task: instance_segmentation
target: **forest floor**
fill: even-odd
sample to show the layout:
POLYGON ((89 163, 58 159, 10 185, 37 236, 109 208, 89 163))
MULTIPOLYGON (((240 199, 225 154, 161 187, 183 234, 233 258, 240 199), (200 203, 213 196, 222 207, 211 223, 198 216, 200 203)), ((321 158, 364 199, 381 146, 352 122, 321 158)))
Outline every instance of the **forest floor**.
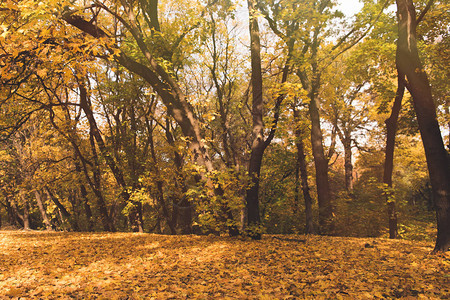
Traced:
POLYGON ((266 236, 260 241, 253 241, 236 238, 208 236, 171 236, 129 233, 66 233, 7 231, 0 231, 0 299, 228 299, 377 299, 392 298, 415 299, 450 299, 450 254, 430 255, 433 243, 371 238, 352 238, 288 235, 266 236))

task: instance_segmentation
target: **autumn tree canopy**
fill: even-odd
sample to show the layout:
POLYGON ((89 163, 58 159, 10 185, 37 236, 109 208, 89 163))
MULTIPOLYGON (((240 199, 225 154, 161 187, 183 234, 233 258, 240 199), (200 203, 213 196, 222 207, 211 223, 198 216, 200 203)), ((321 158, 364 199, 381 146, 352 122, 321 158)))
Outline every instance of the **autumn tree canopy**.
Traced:
POLYGON ((212 0, 208 1, 144 0, 67 1, 5 0, 0 5, 0 219, 3 225, 35 229, 83 231, 131 231, 176 234, 202 233, 247 235, 258 240, 263 233, 318 233, 327 235, 384 236, 424 239, 438 235, 437 251, 448 251, 450 213, 449 178, 448 37, 449 5, 444 1, 364 1, 352 11, 341 1, 212 0))

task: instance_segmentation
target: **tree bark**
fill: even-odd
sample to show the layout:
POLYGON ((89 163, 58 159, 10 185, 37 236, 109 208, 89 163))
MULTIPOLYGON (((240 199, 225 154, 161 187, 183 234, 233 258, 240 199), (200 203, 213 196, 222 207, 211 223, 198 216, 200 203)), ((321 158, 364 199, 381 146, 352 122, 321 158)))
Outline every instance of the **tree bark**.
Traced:
POLYGON ((10 223, 15 226, 23 226, 23 216, 20 215, 17 208, 15 201, 13 199, 12 201, 7 198, 6 199, 8 210, 8 212, 10 216, 10 223))
MULTIPOLYGON (((109 216, 105 200, 103 196, 101 185, 101 177, 99 161, 95 144, 94 139, 94 135, 92 127, 90 127, 89 138, 90 143, 91 147, 92 157, 94 162, 93 167, 93 185, 95 186, 94 191, 96 194, 98 208, 100 212, 100 215, 104 231, 115 231, 115 227, 113 221, 109 216)), ((93 115, 90 116, 93 118, 93 115)))
POLYGON ((251 75, 252 89, 252 123, 253 121, 251 152, 248 170, 250 181, 250 185, 247 191, 246 198, 247 216, 248 227, 250 236, 255 239, 260 239, 261 235, 259 231, 260 222, 259 201, 258 197, 259 189, 259 179, 264 149, 264 141, 263 106, 263 91, 262 72, 261 65, 259 28, 258 19, 256 15, 256 4, 255 0, 248 0, 249 21, 251 60, 251 67, 252 71, 251 75))
MULTIPOLYGON (((131 99, 130 105, 124 111, 124 115, 128 114, 129 120, 130 120, 129 124, 130 128, 129 133, 132 137, 124 140, 127 144, 124 146, 127 157, 128 166, 131 185, 134 192, 139 186, 139 173, 143 166, 138 162, 137 155, 137 132, 138 132, 136 120, 135 107, 135 100, 131 99)), ((138 201, 132 201, 134 206, 133 210, 136 216, 136 220, 134 220, 136 224, 136 232, 144 232, 143 227, 144 226, 143 219, 143 207, 142 202, 138 201)), ((124 129, 125 132, 128 129, 124 129)), ((126 137, 127 133, 124 134, 126 137)), ((123 126, 126 127, 127 125, 123 126)))
MULTIPOLYGON (((80 183, 79 188, 80 193, 82 200, 84 209, 88 224, 87 230, 89 231, 93 231, 94 225, 92 216, 92 212, 87 195, 87 191, 85 185, 82 183, 80 183)), ((79 230, 78 225, 74 224, 76 226, 74 229, 75 231, 79 230)))
MULTIPOLYGON (((114 160, 107 148, 105 143, 102 137, 96 121, 87 95, 87 91, 85 85, 81 83, 79 84, 80 96, 80 106, 83 110, 88 120, 90 128, 90 132, 97 144, 101 153, 104 158, 114 177, 117 183, 122 190, 121 194, 125 201, 128 201, 130 197, 126 190, 127 188, 122 171, 114 160)), ((96 150, 94 146, 93 151, 96 150)))
POLYGON ((404 76, 398 75, 398 86, 390 117, 385 121, 386 125, 386 138, 385 159, 383 181, 387 186, 386 196, 388 205, 389 234, 390 239, 394 239, 398 237, 397 221, 396 204, 392 197, 390 189, 392 186, 393 162, 394 158, 395 141, 398 119, 405 88, 404 83, 404 76))
POLYGON ((319 45, 318 37, 320 28, 316 28, 314 32, 313 40, 310 44, 312 64, 311 62, 312 79, 309 79, 305 71, 299 70, 297 73, 304 89, 308 92, 308 96, 310 100, 309 107, 309 112, 311 123, 311 142, 316 174, 316 182, 318 199, 319 213, 319 230, 320 234, 332 233, 334 229, 333 211, 332 204, 331 193, 328 175, 328 161, 325 155, 323 144, 323 137, 320 124, 320 118, 318 97, 319 89, 321 84, 320 73, 318 63, 317 53, 319 45))
MULTIPOLYGON (((264 141, 264 132, 263 111, 264 107, 263 98, 263 81, 262 76, 260 35, 257 14, 257 0, 248 0, 250 41, 251 63, 252 75, 251 73, 252 93, 252 141, 248 172, 250 179, 250 184, 246 194, 246 202, 248 233, 253 239, 261 239, 260 229, 259 192, 260 174, 263 156, 265 150, 271 142, 275 134, 280 112, 280 107, 284 98, 282 93, 276 98, 273 121, 268 136, 264 141)), ((281 83, 285 83, 289 73, 289 64, 292 50, 294 45, 293 40, 289 42, 288 49, 287 59, 283 69, 281 83)))
POLYGON ((7 212, 8 220, 9 224, 13 226, 16 226, 18 222, 17 222, 16 218, 17 219, 16 215, 13 212, 13 210, 11 206, 10 202, 8 198, 9 197, 5 195, 5 203, 7 212))
MULTIPOLYGON (((150 151, 153 162, 154 170, 156 177, 156 185, 157 189, 156 194, 156 199, 162 210, 163 216, 166 222, 169 227, 171 234, 176 234, 175 227, 170 217, 166 202, 164 196, 163 186, 163 182, 160 178, 160 172, 159 168, 155 149, 154 145, 153 130, 153 126, 151 122, 147 125, 148 135, 148 139, 150 147, 150 151)), ((183 223, 187 223, 187 228, 182 228, 182 233, 187 234, 191 233, 191 225, 192 221, 191 215, 188 215, 189 219, 187 222, 181 222, 183 223)))
MULTIPOLYGON (((30 230, 31 228, 30 229, 29 211, 29 207, 28 202, 24 193, 20 193, 23 204, 23 214, 22 218, 23 222, 23 229, 26 230, 30 230)), ((19 213, 18 215, 20 217, 21 217, 19 213)), ((19 212, 16 209, 17 213, 19 212)))
POLYGON ((183 157, 176 149, 174 136, 173 136, 169 119, 166 118, 166 122, 165 131, 166 138, 170 146, 172 147, 174 156, 174 162, 176 170, 176 184, 178 184, 181 191, 181 196, 176 197, 173 200, 172 211, 172 215, 171 222, 174 228, 176 228, 178 223, 180 225, 181 231, 186 234, 192 233, 192 209, 189 201, 185 195, 187 188, 183 171, 183 157))
POLYGON ((344 148, 344 166, 345 186, 346 190, 351 196, 353 191, 353 175, 352 152, 352 139, 350 134, 350 130, 347 129, 344 124, 343 129, 338 129, 337 131, 344 148))
POLYGON ((353 189, 353 174, 352 153, 352 141, 350 137, 344 137, 343 143, 344 147, 344 157, 345 179, 345 184, 346 190, 350 193, 352 193, 353 189))
POLYGON ((310 194, 310 190, 308 182, 308 176, 307 169, 306 158, 303 139, 304 134, 300 124, 300 112, 294 107, 293 109, 294 117, 296 144, 296 151, 297 149, 296 158, 296 198, 299 198, 298 192, 299 178, 300 180, 301 188, 305 204, 305 222, 306 220, 305 233, 308 234, 316 234, 315 230, 314 225, 312 208, 313 200, 310 194))
POLYGON ((58 208, 59 211, 62 217, 63 217, 61 221, 63 220, 63 218, 67 220, 69 221, 71 226, 74 231, 79 231, 79 228, 77 220, 71 216, 71 215, 58 199, 48 187, 45 187, 45 188, 47 195, 58 208))
MULTIPOLYGON (((74 160, 75 168, 78 173, 83 173, 87 181, 97 200, 101 202, 103 198, 101 191, 96 188, 95 183, 91 179, 88 170, 88 165, 92 165, 83 155, 79 146, 80 140, 76 131, 76 123, 80 120, 76 118, 75 123, 71 120, 69 110, 68 112, 67 107, 63 106, 66 112, 65 117, 67 129, 69 127, 68 133, 64 132, 61 128, 55 121, 55 113, 51 109, 49 110, 50 116, 50 121, 53 127, 72 145, 74 152, 74 160), (68 125, 73 124, 75 125, 68 125)), ((94 225, 92 217, 92 211, 88 201, 86 189, 81 179, 79 179, 80 191, 83 201, 85 211, 88 222, 88 231, 92 231, 94 225)), ((79 226, 76 218, 71 217, 70 222, 74 230, 79 230, 79 226)), ((58 199, 52 196, 52 199, 58 199)))
POLYGON ((309 110, 311 121, 311 141, 316 173, 316 181, 318 198, 319 214, 319 221, 320 233, 323 234, 332 233, 334 228, 333 213, 331 203, 331 192, 329 184, 328 171, 328 161, 325 155, 323 145, 323 138, 320 123, 320 119, 317 95, 319 83, 320 78, 316 78, 317 82, 313 84, 312 90, 310 94, 310 101, 309 110))
POLYGON ((76 194, 75 190, 73 188, 69 188, 67 192, 68 193, 67 198, 68 202, 71 204, 72 210, 72 218, 76 223, 80 223, 80 218, 79 203, 78 199, 75 194, 76 194))
POLYGON ((52 231, 52 226, 48 218, 48 216, 46 212, 46 210, 42 201, 42 199, 41 195, 39 191, 35 190, 34 192, 38 207, 45 226, 47 231, 52 231))
POLYGON ((450 168, 448 159, 448 155, 445 149, 436 114, 436 108, 432 96, 431 87, 426 73, 419 57, 417 46, 416 28, 417 24, 415 8, 412 0, 396 0, 397 5, 398 25, 399 38, 397 44, 397 66, 399 74, 405 74, 406 78, 406 86, 412 96, 421 136, 424 147, 435 204, 438 229, 434 252, 444 252, 449 250, 450 246, 450 168))
MULTIPOLYGON (((89 203, 88 194, 85 186, 81 178, 82 177, 77 177, 78 180, 79 190, 83 204, 84 209, 87 221, 87 231, 92 232, 94 227, 94 223, 92 215, 92 211, 91 207, 89 203)), ((74 149, 74 158, 75 170, 79 175, 79 176, 83 176, 82 167, 80 162, 83 158, 80 155, 78 151, 74 149)), ((64 217, 70 220, 72 228, 75 232, 80 230, 78 223, 70 217, 70 215, 60 203, 60 206, 57 205, 64 217), (65 210, 63 212, 62 208, 65 210)), ((49 195, 52 199, 57 199, 53 197, 49 188, 47 186, 47 192, 50 192, 49 195)), ((72 146, 74 144, 71 140, 72 146)), ((85 176, 88 176, 87 172, 85 176)))
POLYGON ((8 219, 9 224, 13 226, 19 226, 20 224, 18 220, 18 217, 14 210, 12 203, 11 205, 10 196, 5 192, 3 192, 5 200, 5 205, 7 213, 8 219))

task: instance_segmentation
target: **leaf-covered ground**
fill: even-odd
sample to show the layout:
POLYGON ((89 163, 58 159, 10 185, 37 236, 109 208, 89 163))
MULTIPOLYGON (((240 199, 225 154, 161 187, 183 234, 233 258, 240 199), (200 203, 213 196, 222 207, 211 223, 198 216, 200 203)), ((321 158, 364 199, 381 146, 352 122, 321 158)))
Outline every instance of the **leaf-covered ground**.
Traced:
POLYGON ((23 299, 180 299, 300 299, 304 298, 361 299, 381 298, 428 299, 450 299, 450 255, 430 255, 433 245, 429 243, 368 238, 364 239, 309 236, 266 236, 260 241, 251 241, 224 237, 186 236, 167 236, 148 234, 116 233, 56 233, 5 231, 0 233, 0 299, 18 298, 23 299))

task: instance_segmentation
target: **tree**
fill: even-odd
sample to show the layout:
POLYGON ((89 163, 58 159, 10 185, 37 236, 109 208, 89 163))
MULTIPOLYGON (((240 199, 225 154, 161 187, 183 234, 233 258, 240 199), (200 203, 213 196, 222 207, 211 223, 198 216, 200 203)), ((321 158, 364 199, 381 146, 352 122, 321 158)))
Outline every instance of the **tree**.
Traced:
POLYGON ((292 47, 292 62, 294 71, 308 95, 309 101, 309 116, 311 123, 311 136, 312 151, 314 159, 318 201, 319 207, 319 222, 320 232, 324 234, 333 232, 333 220, 332 197, 328 175, 328 160, 325 154, 321 125, 320 106, 320 91, 323 82, 322 77, 324 71, 333 60, 360 41, 371 29, 374 21, 378 18, 373 12, 370 13, 369 22, 358 20, 346 34, 336 38, 335 44, 327 43, 325 39, 331 37, 332 33, 326 29, 329 24, 343 17, 341 13, 334 11, 332 1, 325 0, 323 1, 306 1, 302 2, 294 1, 268 1, 259 5, 272 31, 285 43, 286 48, 292 47))
POLYGON ((417 47, 417 35, 416 28, 433 2, 429 1, 427 6, 417 18, 414 4, 412 0, 397 0, 398 29, 399 37, 397 45, 397 66, 399 74, 405 74, 404 84, 412 95, 414 106, 425 151, 435 204, 438 230, 434 251, 436 252, 449 250, 450 244, 450 170, 447 152, 445 150, 436 114, 436 108, 433 100, 431 88, 427 75, 420 59, 417 47))
MULTIPOLYGON (((168 42, 163 40, 163 35, 159 34, 160 28, 157 16, 158 1, 145 2, 143 0, 137 8, 123 1, 121 7, 124 14, 120 15, 114 7, 110 7, 98 1, 93 6, 113 16, 131 33, 132 37, 144 59, 142 63, 133 59, 123 51, 114 42, 110 40, 113 44, 106 48, 113 52, 118 63, 131 72, 136 73, 149 83, 161 98, 169 114, 177 121, 186 137, 190 138, 189 146, 192 152, 193 160, 204 166, 207 172, 213 171, 213 165, 205 148, 198 121, 181 86, 171 72, 158 61, 157 55, 162 55, 161 60, 163 62, 172 59, 173 53, 188 32, 194 29, 200 24, 194 24, 179 36, 179 40, 171 48, 163 50, 169 51, 169 57, 163 57, 168 52, 160 52, 161 49, 151 49, 145 41, 147 33, 142 30, 148 30, 156 45, 162 45, 168 42), (147 27, 139 27, 139 20, 135 10, 141 11, 144 17, 143 22, 147 27)), ((74 10, 68 10, 63 13, 62 17, 66 22, 98 40, 109 39, 113 35, 91 22, 87 21, 74 10)), ((85 6, 82 10, 89 9, 85 6)))
MULTIPOLYGON (((258 239, 263 228, 272 234, 303 231, 305 211, 307 233, 313 233, 317 211, 320 234, 380 235, 387 227, 380 212, 389 206, 391 237, 395 236, 396 210, 406 217, 399 219, 399 234, 405 234, 403 228, 413 228, 414 215, 421 211, 429 218, 424 204, 428 199, 423 151, 416 147, 418 126, 411 99, 405 88, 412 94, 430 166, 430 175, 437 194, 446 186, 439 185, 445 176, 429 158, 443 153, 437 145, 436 124, 448 124, 446 113, 448 82, 444 69, 449 58, 446 46, 448 17, 441 13, 448 6, 440 1, 417 4, 423 11, 411 27, 409 41, 415 39, 422 63, 402 45, 404 37, 399 40, 397 59, 398 73, 394 68, 396 42, 395 13, 382 13, 389 0, 364 1, 364 8, 350 20, 336 9, 337 1, 247 0, 249 28, 243 24, 235 3, 229 0, 193 1, 164 0, 108 1, 23 1, 7 0, 0 3, 0 159, 1 201, 2 223, 9 221, 17 226, 71 230, 139 231, 176 234, 197 232, 237 234, 240 221, 240 231, 258 239), (423 76, 408 70, 412 65, 429 75, 432 95, 425 88, 423 76), (426 110, 433 101, 435 105, 435 115, 426 110), (250 36, 249 49, 243 46, 250 36)), ((439 245, 446 224, 442 216, 443 200, 438 200, 439 245)))
POLYGON ((306 222, 305 233, 308 234, 315 234, 316 232, 314 225, 312 208, 313 202, 310 192, 310 188, 308 182, 308 176, 306 160, 305 149, 305 141, 304 143, 306 127, 302 122, 301 113, 296 105, 298 103, 294 103, 293 111, 294 125, 295 127, 294 131, 295 135, 296 153, 296 177, 295 196, 298 200, 299 196, 298 186, 300 178, 300 184, 305 204, 305 224, 306 222))
MULTIPOLYGON (((273 120, 267 138, 264 138, 264 131, 263 112, 264 108, 263 95, 263 83, 261 63, 261 51, 260 36, 258 20, 258 8, 257 1, 253 0, 248 0, 249 20, 250 42, 252 76, 251 80, 252 84, 252 136, 251 151, 248 171, 250 179, 250 185, 247 191, 246 199, 247 219, 250 235, 255 239, 260 239, 261 235, 258 227, 260 223, 259 202, 258 198, 261 167, 264 151, 270 144, 275 135, 280 112, 280 107, 285 96, 282 92, 276 97, 273 120)), ((287 81, 290 68, 290 61, 293 47, 293 43, 289 42, 287 57, 285 65, 282 70, 281 85, 287 81)))
MULTIPOLYGON (((333 141, 333 133, 337 135, 344 149, 344 166, 345 188, 348 193, 352 194, 354 180, 353 175, 353 149, 360 146, 359 143, 360 138, 367 130, 371 126, 370 113, 371 100, 367 93, 360 90, 366 89, 370 86, 367 77, 355 66, 360 63, 354 61, 353 53, 352 49, 332 63, 323 76, 324 82, 321 94, 321 98, 323 98, 322 113, 332 127, 331 140, 333 141)), ((333 155, 333 143, 332 141, 327 155, 329 160, 333 155)))
POLYGON ((263 83, 261 65, 259 27, 257 15, 256 4, 255 0, 248 0, 249 19, 250 41, 252 76, 252 119, 253 121, 251 155, 249 163, 249 175, 251 179, 250 187, 247 191, 246 201, 247 211, 247 219, 249 230, 253 230, 252 237, 260 240, 261 236, 257 228, 251 228, 259 226, 260 222, 260 216, 258 199, 259 185, 259 178, 263 154, 266 147, 264 140, 263 109, 263 83))

